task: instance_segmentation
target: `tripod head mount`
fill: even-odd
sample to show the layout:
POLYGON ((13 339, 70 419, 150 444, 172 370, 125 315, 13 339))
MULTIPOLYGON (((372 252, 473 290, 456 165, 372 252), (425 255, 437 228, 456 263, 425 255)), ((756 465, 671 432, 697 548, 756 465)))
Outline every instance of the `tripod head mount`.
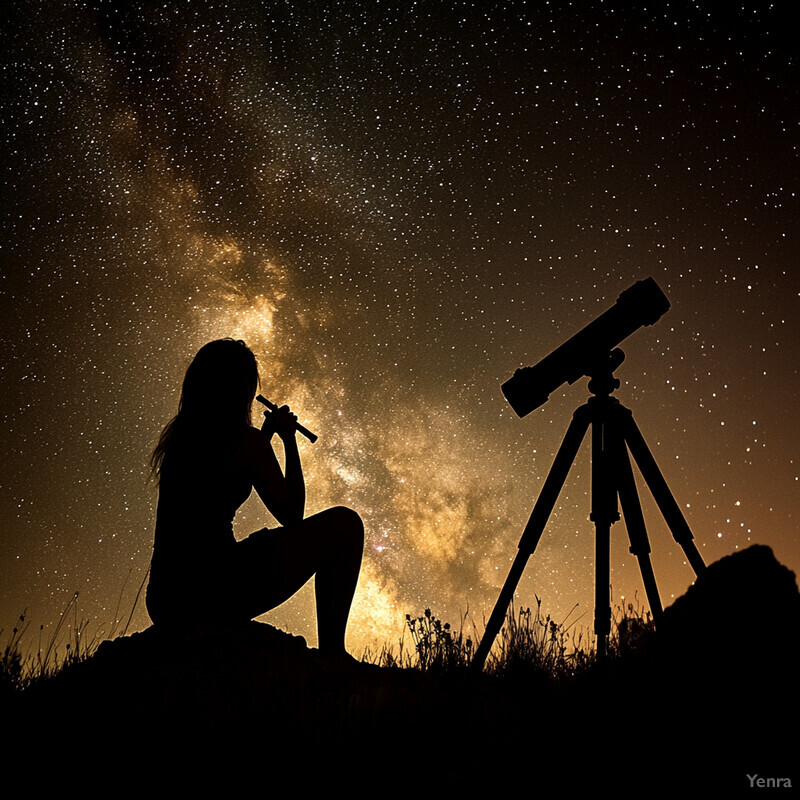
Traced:
POLYGON ((613 376, 614 371, 621 365, 625 358, 624 352, 620 348, 615 348, 593 362, 585 373, 591 378, 587 386, 594 396, 610 396, 620 385, 620 380, 613 376))

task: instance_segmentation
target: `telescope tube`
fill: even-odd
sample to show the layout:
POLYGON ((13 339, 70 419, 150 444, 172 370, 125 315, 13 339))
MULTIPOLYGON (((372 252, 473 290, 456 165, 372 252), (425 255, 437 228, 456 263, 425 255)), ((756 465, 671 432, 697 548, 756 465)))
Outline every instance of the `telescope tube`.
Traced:
POLYGON ((517 369, 512 377, 501 386, 503 394, 519 417, 523 417, 545 403, 553 391, 567 382, 571 384, 584 375, 589 375, 595 365, 621 342, 643 325, 653 325, 670 309, 670 302, 652 277, 637 282, 621 293, 614 305, 534 366, 517 369))

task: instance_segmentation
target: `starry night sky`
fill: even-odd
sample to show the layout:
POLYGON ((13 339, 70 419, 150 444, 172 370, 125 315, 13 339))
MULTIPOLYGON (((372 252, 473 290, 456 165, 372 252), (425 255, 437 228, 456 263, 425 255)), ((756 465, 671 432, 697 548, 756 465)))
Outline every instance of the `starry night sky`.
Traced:
MULTIPOLYGON (((77 590, 77 616, 102 632, 128 616, 150 560, 156 496, 147 461, 163 424, 175 413, 184 369, 203 342, 224 336, 243 337, 258 355, 264 395, 292 407, 321 440, 300 445, 307 476, 309 513, 337 503, 353 506, 367 522, 367 554, 349 631, 351 650, 397 637, 404 615, 428 608, 455 624, 467 610, 478 623, 490 613, 529 514, 573 411, 588 395, 584 380, 555 392, 545 406, 519 420, 499 388, 518 366, 534 364, 612 304, 629 284, 652 275, 673 303, 668 315, 625 341, 618 396, 631 410, 683 509, 707 563, 752 543, 770 544, 779 560, 797 572, 798 442, 798 90, 796 48, 787 3, 634 2, 207 2, 42 2, 4 4, 3 44, 2 445, 0 628, 10 629, 21 612, 50 629, 77 590)), ((593 571, 587 442, 519 589, 519 600, 563 618, 577 602, 591 628, 593 571)), ((645 494, 655 569, 665 604, 685 590, 694 574, 645 494)), ((643 593, 622 522, 613 528, 612 581, 615 602, 643 593)), ((309 588, 264 619, 315 641, 313 598, 309 588)), ((236 517, 237 536, 273 523, 251 498, 236 517)), ((130 630, 150 624, 140 601, 130 630)))

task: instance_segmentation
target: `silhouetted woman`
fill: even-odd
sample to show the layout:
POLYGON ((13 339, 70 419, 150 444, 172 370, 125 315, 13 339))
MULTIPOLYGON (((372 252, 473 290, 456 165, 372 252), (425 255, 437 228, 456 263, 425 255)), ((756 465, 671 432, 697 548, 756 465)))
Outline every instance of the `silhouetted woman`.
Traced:
POLYGON ((339 506, 304 519, 305 485, 295 435, 296 418, 286 406, 266 415, 261 431, 251 425, 251 409, 259 381, 255 356, 242 341, 227 339, 210 342, 201 348, 185 373, 178 413, 163 430, 150 462, 160 483, 154 549, 147 595, 147 609, 155 625, 188 626, 194 621, 251 619, 283 603, 315 575, 319 650, 344 653, 345 629, 360 570, 364 528, 357 512, 339 506), (235 541, 232 524, 236 512, 254 489, 282 528, 259 530, 241 541, 235 541), (274 433, 282 440, 286 462, 282 471, 271 444, 274 433))

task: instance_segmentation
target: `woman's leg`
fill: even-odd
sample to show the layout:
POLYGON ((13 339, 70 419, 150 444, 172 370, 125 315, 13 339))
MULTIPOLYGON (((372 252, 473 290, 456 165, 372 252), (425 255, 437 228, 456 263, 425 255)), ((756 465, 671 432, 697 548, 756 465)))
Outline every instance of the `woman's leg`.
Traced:
MULTIPOLYGON (((254 588, 258 595, 256 616, 281 604, 292 596, 314 575, 317 612, 317 630, 320 650, 331 652, 343 652, 347 622, 359 575, 363 549, 364 533, 363 523, 357 513, 347 507, 334 507, 308 518, 296 525, 268 532, 270 543, 268 550, 276 562, 277 571, 267 585, 254 588)), ((250 563, 250 569, 257 572, 257 565, 250 563)))

